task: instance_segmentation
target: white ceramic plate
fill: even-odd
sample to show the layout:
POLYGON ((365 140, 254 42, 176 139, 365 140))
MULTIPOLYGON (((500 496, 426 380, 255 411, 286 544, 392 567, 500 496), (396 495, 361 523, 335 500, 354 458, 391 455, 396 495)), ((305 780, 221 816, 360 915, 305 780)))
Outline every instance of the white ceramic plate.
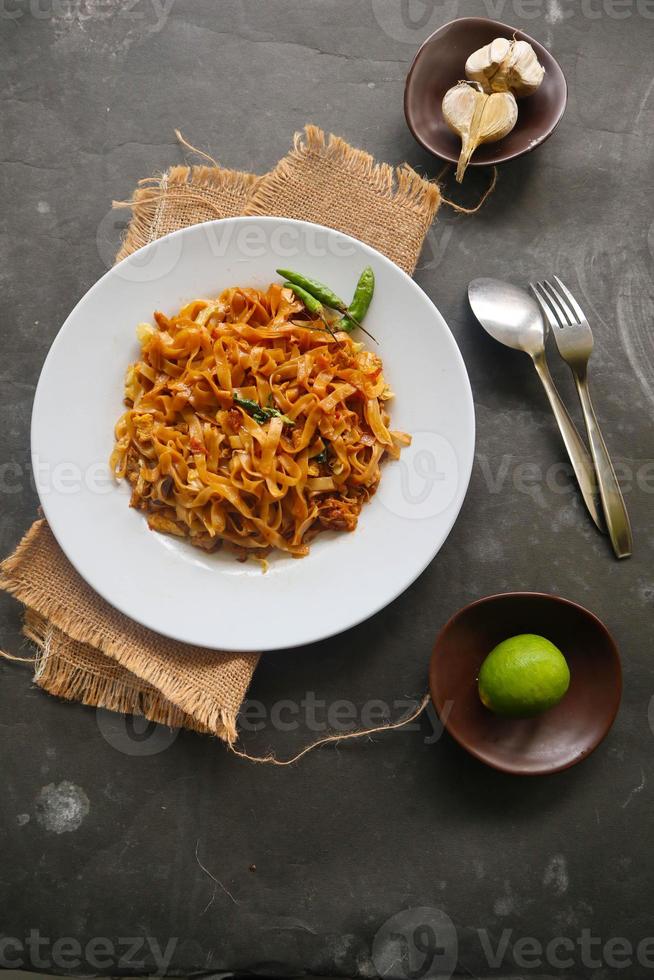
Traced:
POLYGON ((236 218, 189 227, 148 245, 113 268, 89 290, 64 323, 49 352, 37 387, 32 420, 32 459, 41 501, 50 527, 70 561, 94 590, 129 617, 166 636, 205 647, 238 650, 267 650, 306 644, 346 630, 386 606, 412 583, 440 549, 459 512, 469 480, 474 450, 474 411, 468 378, 459 350, 442 316, 413 280, 381 254, 354 239, 318 225, 276 218, 236 218), (213 296, 232 283, 264 286, 276 278, 275 267, 290 267, 324 281, 345 297, 351 296, 360 270, 371 263, 378 283, 365 326, 377 337, 387 379, 397 395, 391 406, 393 427, 413 434, 413 443, 398 462, 386 462, 377 496, 364 507, 355 533, 322 533, 303 560, 275 554, 265 575, 257 563, 240 564, 227 552, 208 555, 181 540, 150 531, 143 514, 129 507, 129 488, 110 479, 108 461, 113 445, 113 425, 123 410, 123 382, 126 365, 139 356, 134 327, 158 309, 172 315, 191 298, 213 296))

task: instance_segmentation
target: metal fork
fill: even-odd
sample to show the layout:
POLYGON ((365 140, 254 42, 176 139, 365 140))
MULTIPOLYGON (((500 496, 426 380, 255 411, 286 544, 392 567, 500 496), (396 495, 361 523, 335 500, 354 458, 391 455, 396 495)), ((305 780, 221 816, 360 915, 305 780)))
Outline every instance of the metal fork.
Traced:
POLYGON ((560 354, 573 373, 583 413, 608 530, 615 554, 620 559, 632 554, 633 543, 629 518, 616 475, 595 414, 588 389, 587 375, 589 359, 593 349, 593 338, 590 326, 581 308, 570 292, 557 276, 553 276, 555 285, 549 281, 530 283, 530 287, 550 327, 560 354))

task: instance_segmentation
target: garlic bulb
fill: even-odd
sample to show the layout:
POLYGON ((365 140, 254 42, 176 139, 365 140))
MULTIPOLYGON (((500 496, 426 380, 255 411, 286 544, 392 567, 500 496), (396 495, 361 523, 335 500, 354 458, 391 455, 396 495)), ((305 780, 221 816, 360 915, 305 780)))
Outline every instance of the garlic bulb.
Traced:
POLYGON ((480 84, 474 81, 462 81, 446 92, 442 104, 443 117, 450 128, 461 137, 462 145, 456 173, 457 182, 461 182, 472 154, 480 144, 499 140, 505 136, 514 128, 518 113, 517 104, 511 92, 484 93, 480 84))
MULTIPOLYGON (((467 78, 480 84, 485 92, 490 93, 494 91, 506 90, 506 86, 502 88, 492 88, 492 81, 499 72, 502 65, 509 54, 511 47, 511 41, 505 38, 496 38, 492 42, 477 50, 469 56, 465 64, 465 73, 467 78)), ((503 81, 504 76, 500 75, 496 83, 503 81)))
POLYGON ((465 71, 467 78, 480 83, 485 92, 489 93, 509 91, 519 97, 530 95, 539 87, 543 79, 545 72, 530 44, 526 41, 497 38, 489 44, 479 49, 469 56, 466 62, 465 71))

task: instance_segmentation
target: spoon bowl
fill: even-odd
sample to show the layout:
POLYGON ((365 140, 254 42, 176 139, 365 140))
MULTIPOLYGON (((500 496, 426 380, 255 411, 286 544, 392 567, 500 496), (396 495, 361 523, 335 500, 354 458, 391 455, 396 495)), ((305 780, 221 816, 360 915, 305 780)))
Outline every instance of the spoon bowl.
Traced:
POLYGON ((529 293, 515 285, 492 278, 476 278, 469 284, 468 293, 470 305, 476 317, 487 332, 497 341, 509 347, 526 352, 533 357, 544 351, 545 337, 545 327, 539 306, 529 293))

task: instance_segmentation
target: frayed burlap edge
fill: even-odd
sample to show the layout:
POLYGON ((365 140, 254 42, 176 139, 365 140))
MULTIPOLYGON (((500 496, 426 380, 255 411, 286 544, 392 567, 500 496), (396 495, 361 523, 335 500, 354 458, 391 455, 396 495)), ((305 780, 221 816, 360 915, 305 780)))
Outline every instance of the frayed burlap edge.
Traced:
MULTIPOLYGON (((25 552, 46 523, 45 519, 38 519, 28 530, 13 553, 0 564, 0 588, 12 595, 26 607, 44 617, 67 636, 81 644, 93 647, 114 660, 127 670, 130 657, 133 653, 128 643, 117 643, 112 641, 101 628, 87 619, 83 619, 70 613, 50 595, 28 582, 18 574, 25 552)), ((199 725, 231 743, 237 739, 236 724, 238 712, 219 707, 193 684, 183 683, 167 669, 143 657, 138 664, 139 676, 155 688, 175 691, 175 699, 166 698, 175 706, 194 717, 199 725)), ((251 677, 261 654, 238 654, 244 659, 251 659, 251 677)), ((144 628, 134 624, 137 630, 144 628)))
MULTIPOLYGON (((203 733, 210 732, 196 719, 176 706, 153 686, 111 659, 107 658, 108 673, 104 677, 79 666, 80 655, 66 656, 68 648, 86 646, 67 636, 43 616, 32 609, 26 608, 22 634, 34 645, 36 653, 33 682, 49 694, 68 700, 125 714, 143 715, 149 721, 175 728, 184 727, 203 733)), ((96 658, 100 655, 95 648, 89 648, 89 653, 96 658)))
POLYGON ((325 132, 315 125, 306 125, 303 131, 295 133, 293 149, 259 184, 253 192, 245 214, 263 216, 275 213, 276 194, 280 188, 292 175, 292 165, 294 161, 302 161, 316 153, 342 175, 344 173, 365 183, 370 188, 390 202, 417 212, 427 225, 431 224, 441 201, 439 185, 423 178, 406 163, 398 167, 382 162, 376 162, 374 157, 366 151, 353 147, 342 138, 325 132))
POLYGON ((138 249, 158 239, 162 235, 161 226, 164 206, 175 201, 182 203, 194 204, 211 212, 204 220, 229 216, 211 197, 212 193, 242 196, 245 201, 261 178, 254 174, 212 166, 197 165, 189 166, 179 165, 170 168, 165 172, 139 181, 139 186, 128 201, 112 201, 114 209, 131 208, 132 216, 116 258, 117 263, 138 249))
MULTIPOLYGON (((353 181, 377 195, 381 201, 396 208, 405 215, 409 212, 414 223, 415 248, 409 248, 410 258, 392 248, 392 238, 384 243, 367 238, 364 227, 359 226, 355 235, 386 254, 410 274, 415 268, 421 244, 440 206, 441 194, 438 184, 425 179, 406 163, 396 167, 378 161, 366 151, 353 147, 343 139, 332 134, 327 135, 316 125, 306 125, 304 130, 295 134, 293 147, 289 154, 280 161, 275 168, 255 185, 244 212, 248 216, 276 215, 298 217, 302 214, 289 214, 280 204, 294 179, 299 180, 304 166, 313 157, 335 174, 335 178, 346 186, 348 181, 353 181)), ((352 234, 356 229, 340 227, 332 214, 326 224, 352 234)), ((297 197, 298 210, 302 210, 301 197, 297 197)), ((360 219, 365 225, 365 215, 360 219)))

